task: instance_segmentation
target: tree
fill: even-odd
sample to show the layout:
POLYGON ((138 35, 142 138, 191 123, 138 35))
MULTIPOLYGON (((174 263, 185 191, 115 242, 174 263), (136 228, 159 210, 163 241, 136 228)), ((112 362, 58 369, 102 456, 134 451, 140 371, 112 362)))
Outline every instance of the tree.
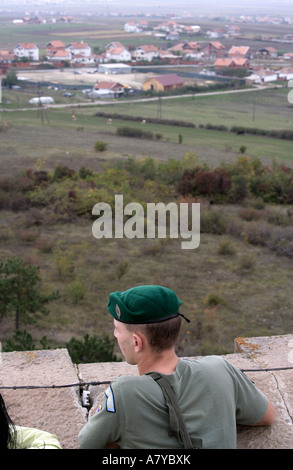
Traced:
POLYGON ((10 88, 12 88, 12 86, 16 85, 18 81, 16 73, 14 69, 11 69, 8 73, 6 77, 2 80, 2 84, 5 86, 7 86, 10 88))
POLYGON ((39 292, 39 287, 41 280, 39 276, 39 268, 31 265, 26 266, 21 259, 16 258, 8 260, 6 264, 0 263, 0 318, 11 313, 15 313, 15 330, 19 329, 20 319, 24 322, 30 323, 34 322, 34 318, 31 314, 39 312, 46 314, 50 313, 46 307, 47 302, 59 298, 59 292, 57 291, 50 294, 44 295, 39 292))
POLYGON ((108 335, 104 335, 104 338, 99 338, 95 335, 91 337, 87 334, 85 334, 83 340, 79 340, 73 337, 70 341, 66 343, 66 347, 72 360, 75 364, 82 363, 105 362, 114 362, 118 361, 117 356, 113 353, 114 349, 114 342, 109 339, 108 335))

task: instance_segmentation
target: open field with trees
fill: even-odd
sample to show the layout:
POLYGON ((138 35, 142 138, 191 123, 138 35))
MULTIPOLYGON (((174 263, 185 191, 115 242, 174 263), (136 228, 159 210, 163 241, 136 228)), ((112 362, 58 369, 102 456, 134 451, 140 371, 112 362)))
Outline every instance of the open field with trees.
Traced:
MULTIPOLYGON (((71 98, 63 97, 63 90, 41 88, 42 93, 52 95, 57 106, 39 108, 28 104, 28 100, 39 93, 39 87, 22 82, 21 89, 3 89, 0 119, 0 298, 0 340, 4 349, 70 347, 86 361, 97 360, 94 349, 101 360, 114 360, 118 351, 111 341, 113 325, 106 308, 110 291, 123 290, 138 284, 161 284, 174 289, 183 302, 182 313, 192 321, 188 324, 184 322, 177 351, 181 356, 232 353, 234 337, 288 334, 293 328, 291 285, 293 252, 293 205, 292 106, 288 101, 289 89, 282 86, 251 90, 204 95, 205 83, 187 95, 179 97, 127 96, 116 102, 89 102, 78 86, 71 98), (201 239, 198 249, 188 250, 181 249, 181 239, 113 238, 94 239, 91 229, 96 218, 91 210, 97 202, 106 202, 113 207, 115 195, 123 195, 125 204, 138 201, 144 208, 150 202, 201 203, 201 239), (26 298, 20 309, 19 297, 26 298), (14 284, 17 272, 20 282, 14 284)), ((57 25, 11 25, 11 19, 1 23, 0 45, 3 49, 24 41, 37 42, 43 51, 50 40, 60 39, 67 43, 77 39, 88 41, 97 51, 116 38, 126 44, 151 43, 165 47, 166 43, 151 36, 128 34, 123 31, 124 17, 57 25)), ((291 26, 243 25, 243 36, 249 44, 261 47, 260 35, 268 32, 276 36, 291 31, 291 26)), ((211 21, 207 26, 221 26, 218 22, 211 21)), ((207 41, 200 35, 196 40, 207 41)))
MULTIPOLYGON (((192 319, 190 324, 184 324, 179 343, 179 354, 190 355, 233 352, 234 337, 281 334, 292 330, 292 301, 290 296, 293 249, 292 188, 292 144, 290 140, 218 130, 198 126, 210 123, 216 125, 249 124, 253 95, 259 100, 257 126, 269 130, 277 111, 283 124, 287 122, 290 108, 286 103, 286 89, 237 94, 247 120, 242 119, 240 108, 234 101, 236 95, 199 98, 200 112, 197 107, 197 99, 188 98, 172 99, 163 103, 163 117, 170 120, 169 124, 147 123, 120 118, 108 125, 106 116, 96 116, 97 112, 123 112, 130 116, 156 117, 157 102, 74 108, 77 120, 72 122, 72 108, 46 109, 42 120, 38 109, 2 113, 0 142, 2 177, 0 183, 1 225, 0 250, 2 260, 21 258, 25 264, 40 267, 40 290, 45 296, 58 291, 60 296, 48 304, 49 315, 35 314, 36 323, 26 324, 20 319, 20 328, 29 331, 36 347, 64 346, 74 337, 80 340, 86 335, 101 337, 112 334, 112 323, 106 308, 109 292, 142 283, 159 283, 174 289, 183 300, 182 312, 192 319), (181 250, 180 239, 95 239, 92 234, 93 217, 91 211, 94 204, 100 201, 113 204, 114 194, 123 194, 126 202, 164 202, 201 201, 201 240, 199 248, 192 250, 181 250), (151 133, 153 137, 117 135, 122 127, 151 133), (179 117, 197 124, 195 128, 174 125, 174 119, 179 117), (217 110, 222 113, 221 120, 215 115, 217 110), (95 145, 97 141, 104 142, 105 146, 95 145)), ((1 339, 3 343, 14 336, 13 318, 4 315, 1 320, 1 339)))

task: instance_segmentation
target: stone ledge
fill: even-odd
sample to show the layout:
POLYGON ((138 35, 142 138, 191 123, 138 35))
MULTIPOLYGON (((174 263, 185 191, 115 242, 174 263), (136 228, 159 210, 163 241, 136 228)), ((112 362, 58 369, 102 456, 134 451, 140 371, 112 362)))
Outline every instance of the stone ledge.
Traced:
MULTIPOLYGON (((64 449, 78 449, 77 437, 80 430, 95 411, 98 403, 108 385, 89 386, 92 407, 89 411, 81 405, 80 394, 80 387, 35 389, 0 390, 9 409, 9 413, 16 424, 39 428, 56 434, 64 449)), ((79 382, 110 381, 120 375, 139 375, 136 366, 131 366, 124 362, 115 363, 73 364, 66 349, 48 350, 2 353, 0 365, 0 386, 11 386, 36 385, 40 386, 74 384, 79 382)), ((273 402, 277 410, 277 419, 271 427, 238 427, 238 449, 293 449, 293 431, 292 427, 293 413, 293 369, 276 371, 255 371, 246 373, 273 402)), ((235 353, 223 357, 241 369, 249 369, 293 367, 293 335, 282 335, 282 336, 247 338, 236 338, 235 343, 235 353)))

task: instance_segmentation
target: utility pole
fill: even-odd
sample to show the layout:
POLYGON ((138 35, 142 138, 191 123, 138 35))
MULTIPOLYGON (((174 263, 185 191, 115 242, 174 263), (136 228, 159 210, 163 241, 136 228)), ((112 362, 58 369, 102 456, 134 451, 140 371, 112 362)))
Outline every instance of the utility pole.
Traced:
POLYGON ((157 115, 157 119, 158 118, 160 119, 162 116, 162 100, 161 96, 159 96, 158 101, 157 115))

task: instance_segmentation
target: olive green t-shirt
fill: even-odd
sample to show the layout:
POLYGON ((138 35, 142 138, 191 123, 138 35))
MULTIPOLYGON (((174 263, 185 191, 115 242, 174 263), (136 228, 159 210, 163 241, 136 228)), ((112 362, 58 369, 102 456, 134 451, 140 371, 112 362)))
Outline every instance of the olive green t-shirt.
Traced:
MULTIPOLYGON (((267 410, 268 400, 244 374, 224 359, 218 356, 209 356, 196 360, 179 359, 177 367, 172 375, 165 375, 173 389, 183 415, 188 430, 191 437, 201 439, 203 449, 231 449, 236 448, 236 424, 255 424, 261 419, 267 410)), ((168 411, 163 394, 158 384, 148 375, 134 377, 126 376, 115 379, 108 388, 98 410, 81 431, 79 435, 79 443, 81 448, 94 449, 103 448, 111 442, 117 442, 122 449, 177 449, 183 447, 175 437, 169 435, 168 411)))

